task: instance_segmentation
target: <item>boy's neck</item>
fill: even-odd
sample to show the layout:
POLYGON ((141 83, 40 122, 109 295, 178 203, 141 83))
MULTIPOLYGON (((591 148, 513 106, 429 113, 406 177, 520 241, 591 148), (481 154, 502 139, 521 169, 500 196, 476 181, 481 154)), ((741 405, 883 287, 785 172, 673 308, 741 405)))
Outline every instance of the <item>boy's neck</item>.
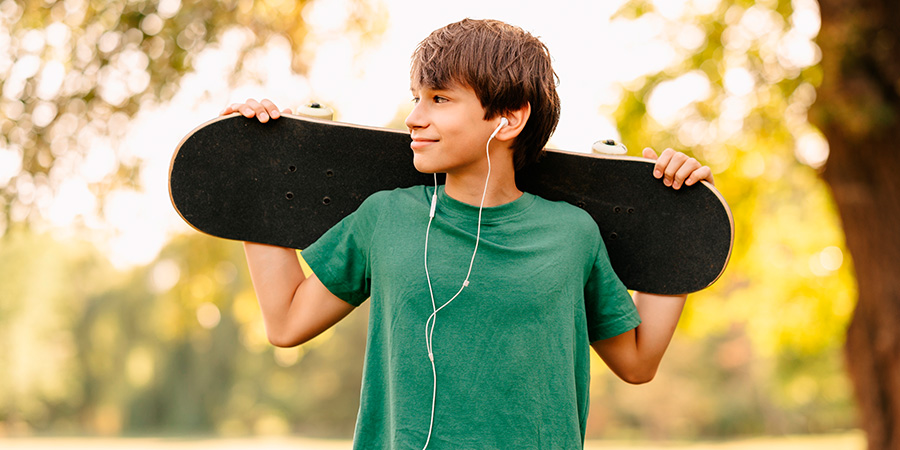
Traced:
POLYGON ((492 168, 489 182, 485 194, 485 177, 488 173, 486 164, 483 170, 460 173, 447 173, 445 188, 445 194, 456 200, 470 205, 479 206, 484 192, 484 207, 493 207, 509 203, 519 198, 523 194, 517 187, 515 181, 515 172, 511 161, 497 161, 501 158, 492 158, 492 168))

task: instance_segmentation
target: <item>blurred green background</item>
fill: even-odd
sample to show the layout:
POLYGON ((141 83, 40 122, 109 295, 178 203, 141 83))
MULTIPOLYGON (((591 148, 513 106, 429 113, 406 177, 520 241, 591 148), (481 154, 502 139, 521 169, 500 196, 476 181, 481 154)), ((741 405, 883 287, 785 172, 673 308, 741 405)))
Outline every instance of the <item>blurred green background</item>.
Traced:
POLYGON ((545 36, 559 66, 564 108, 585 108, 600 118, 588 123, 563 123, 550 145, 574 150, 565 138, 581 128, 616 135, 632 147, 682 148, 713 168, 718 187, 733 209, 737 237, 728 270, 712 288, 692 296, 656 380, 645 386, 627 386, 594 359, 588 438, 620 440, 704 440, 759 436, 842 433, 857 427, 852 394, 843 366, 841 348, 857 291, 833 202, 818 173, 828 157, 828 143, 805 118, 821 79, 818 10, 814 0, 612 2, 604 7, 575 2, 551 6, 597 23, 593 30, 572 18, 541 17, 542 2, 444 5, 395 1, 293 1, 5 0, 0 3, 0 130, 0 437, 39 435, 194 435, 234 437, 293 434, 314 437, 349 438, 356 418, 367 316, 365 305, 331 330, 299 348, 277 349, 268 344, 239 244, 202 236, 179 223, 165 196, 165 170, 178 139, 229 103, 264 95, 289 108, 314 97, 335 107, 338 119, 400 128, 409 105, 405 85, 409 53, 427 31, 466 16, 500 18, 545 36), (359 93, 353 86, 381 64, 398 67, 400 89, 359 93), (399 58, 363 63, 366 51, 399 45, 399 58), (553 47, 559 29, 584 45, 578 49, 553 47), (381 120, 358 111, 376 95, 385 115, 381 120), (330 74, 323 64, 342 71, 337 87, 322 87, 330 74), (318 50, 350 60, 346 65, 318 57, 318 50), (395 38, 392 30, 409 28, 416 38, 395 38), (213 88, 197 74, 218 74, 213 88))

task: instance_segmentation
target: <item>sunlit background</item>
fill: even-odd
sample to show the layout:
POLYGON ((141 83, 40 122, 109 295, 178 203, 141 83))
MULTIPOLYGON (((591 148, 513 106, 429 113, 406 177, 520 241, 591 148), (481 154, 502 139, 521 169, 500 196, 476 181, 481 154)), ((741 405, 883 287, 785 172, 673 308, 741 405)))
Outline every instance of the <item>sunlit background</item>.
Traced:
POLYGON ((825 435, 843 443, 856 426, 852 398, 839 353, 856 290, 835 209, 817 172, 829 156, 828 142, 806 120, 820 80, 819 13, 815 0, 745 2, 733 0, 428 2, 407 0, 57 1, 0 1, 0 130, 0 368, 0 437, 161 435, 350 437, 355 419, 365 338, 366 307, 302 348, 275 349, 266 340, 239 244, 199 235, 182 222, 170 205, 167 188, 168 163, 180 139, 231 103, 267 97, 284 109, 315 101, 332 106, 339 121, 401 128, 409 108, 408 64, 413 47, 432 30, 465 17, 501 19, 538 35, 553 53, 563 110, 551 147, 588 152, 594 140, 621 139, 636 156, 644 146, 681 148, 710 165, 736 219, 737 238, 730 268, 714 287, 692 297, 657 379, 647 386, 626 386, 594 360, 588 439, 643 441, 692 441, 792 435, 825 435))

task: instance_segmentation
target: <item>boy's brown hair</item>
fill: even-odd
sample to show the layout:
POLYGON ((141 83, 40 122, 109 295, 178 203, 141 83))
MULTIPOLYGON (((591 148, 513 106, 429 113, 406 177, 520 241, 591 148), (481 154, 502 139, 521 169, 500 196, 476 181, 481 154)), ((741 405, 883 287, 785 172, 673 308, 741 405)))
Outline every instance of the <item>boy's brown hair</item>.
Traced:
POLYGON ((537 160, 558 122, 560 114, 560 101, 556 91, 557 77, 551 66, 551 59, 547 47, 537 38, 520 28, 499 21, 465 19, 434 31, 418 45, 412 57, 411 81, 414 86, 442 89, 455 84, 473 89, 485 111, 485 121, 531 104, 531 114, 524 128, 512 145, 516 170, 537 160))

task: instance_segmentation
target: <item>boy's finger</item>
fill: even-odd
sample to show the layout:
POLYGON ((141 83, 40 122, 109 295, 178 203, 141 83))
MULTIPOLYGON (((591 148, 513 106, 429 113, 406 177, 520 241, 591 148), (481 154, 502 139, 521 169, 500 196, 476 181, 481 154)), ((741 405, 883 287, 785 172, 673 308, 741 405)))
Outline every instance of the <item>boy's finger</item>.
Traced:
POLYGON ((675 189, 679 189, 685 181, 690 178, 695 171, 701 167, 701 166, 697 160, 693 158, 687 158, 675 174, 672 181, 672 187, 675 189))
POLYGON ((673 152, 669 162, 664 171, 665 175, 663 181, 666 186, 674 186, 676 175, 687 161, 688 157, 684 153, 678 152, 673 152))
POLYGON ((252 103, 257 103, 252 99, 248 99, 245 103, 237 105, 236 111, 240 113, 247 118, 251 118, 255 117, 256 113, 252 103))
POLYGON ((672 186, 674 177, 685 161, 687 156, 682 153, 670 149, 666 149, 662 154, 657 162, 657 169, 663 173, 663 181, 666 186, 672 186))
POLYGON ((221 115, 228 115, 237 112, 240 105, 241 104, 234 103, 233 104, 226 106, 224 110, 219 114, 221 115))
POLYGON ((663 177, 674 153, 673 149, 667 148, 669 149, 664 150, 657 160, 654 170, 654 176, 659 179, 663 177))
POLYGON ((643 157, 649 159, 657 160, 658 156, 656 152, 651 148, 648 147, 643 149, 642 154, 643 157))
POLYGON ((278 118, 280 114, 277 107, 273 102, 268 99, 262 99, 261 104, 265 109, 265 113, 269 116, 274 119, 278 118))
POLYGON ((689 178, 685 181, 684 185, 690 186, 700 181, 704 180, 712 184, 713 180, 711 169, 707 166, 703 166, 698 169, 692 172, 689 178))
POLYGON ((244 115, 249 118, 255 115, 260 122, 264 123, 269 120, 269 116, 264 105, 254 99, 247 99, 246 105, 254 111, 251 115, 244 115))

